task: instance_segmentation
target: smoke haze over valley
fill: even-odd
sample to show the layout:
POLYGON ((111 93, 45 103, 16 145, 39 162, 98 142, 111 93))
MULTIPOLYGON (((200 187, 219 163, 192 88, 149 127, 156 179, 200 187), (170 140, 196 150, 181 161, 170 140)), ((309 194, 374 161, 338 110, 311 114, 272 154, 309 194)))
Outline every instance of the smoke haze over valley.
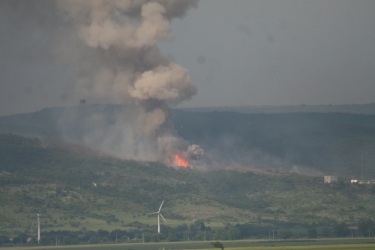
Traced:
MULTIPOLYGON (((172 109, 182 105, 193 106, 217 106, 205 111, 222 110, 248 112, 246 108, 221 108, 225 106, 257 104, 262 105, 295 103, 294 96, 304 96, 302 89, 306 89, 309 94, 308 103, 327 102, 327 88, 321 85, 338 86, 331 93, 333 103, 355 103, 372 102, 371 91, 366 87, 375 79, 372 73, 365 68, 374 63, 373 49, 364 57, 366 66, 358 69, 356 59, 375 37, 364 34, 374 19, 369 17, 367 10, 371 9, 371 3, 363 1, 353 4, 347 1, 320 2, 316 4, 286 1, 282 5, 274 1, 218 1, 142 1, 99 1, 46 1, 42 0, 16 1, 3 0, 1 4, 1 29, 5 37, 0 43, 0 51, 2 55, 0 113, 4 115, 31 111, 57 106, 82 107, 65 109, 55 118, 54 125, 60 139, 85 145, 124 159, 159 161, 169 165, 176 165, 177 153, 187 158, 189 143, 204 144, 214 157, 210 163, 215 165, 225 150, 229 158, 225 164, 239 163, 247 165, 278 166, 289 169, 298 168, 289 151, 286 156, 283 148, 274 152, 267 147, 251 146, 242 150, 236 132, 223 131, 216 139, 221 138, 216 144, 193 135, 206 128, 200 127, 190 135, 184 134, 189 120, 176 129, 171 119, 172 109), (336 41, 328 69, 333 69, 331 73, 323 72, 306 64, 304 69, 289 70, 282 67, 274 68, 280 57, 291 63, 282 63, 291 67, 301 60, 320 64, 325 60, 323 54, 315 53, 315 59, 308 54, 312 51, 325 51, 331 44, 328 40, 336 41), (346 51, 343 56, 357 55, 352 57, 352 76, 343 82, 345 66, 337 55, 338 51, 346 51), (209 34, 220 26, 222 38, 215 41, 215 46, 206 47, 212 36, 201 34, 203 26, 209 34), (344 29, 348 35, 356 30, 354 43, 364 46, 353 46, 350 54, 343 34, 344 29), (286 95, 284 101, 275 102, 275 90, 286 95), (287 41, 296 50, 289 50, 289 55, 281 53, 287 41), (310 32, 300 31, 304 26, 296 26, 296 21, 311 26, 310 32), (259 41, 265 34, 268 42, 263 47, 259 47, 259 41), (257 48, 264 52, 261 59, 258 54, 249 55, 257 48), (249 53, 246 60, 238 55, 238 51, 249 53), (325 17, 327 29, 323 28, 319 16, 325 17), (249 65, 250 76, 243 73, 244 65, 249 65), (308 9, 311 13, 306 18, 298 15, 308 9), (228 12, 220 19, 213 13, 222 13, 223 9, 228 12), (255 9, 266 15, 263 19, 254 13, 255 9), (298 48, 304 50, 307 54, 296 55, 298 48), (259 72, 265 71, 270 72, 261 79, 259 72), (117 105, 116 111, 105 105, 117 105), (239 43, 243 44, 237 48, 229 45, 239 43), (272 6, 280 8, 280 12, 273 11, 272 6), (280 76, 277 82, 269 76, 280 76), (352 78, 361 73, 357 82, 352 78), (335 94, 348 99, 336 99, 335 94), (332 68, 335 58, 340 61, 332 68), (233 62, 233 56, 238 57, 238 62, 233 62), (276 59, 271 63, 266 63, 270 58, 276 59), (309 39, 310 43, 304 43, 302 39, 309 39), (319 43, 320 39, 326 39, 326 43, 319 43), (218 70, 223 68, 224 78, 218 70), (365 91, 359 99, 359 91, 365 91), (213 49, 221 48, 220 54, 213 49), (263 70, 254 71, 263 65, 263 70), (285 75, 296 76, 288 79, 285 75), (290 40, 299 31, 299 35, 290 40), (192 56, 196 56, 192 65, 192 56), (233 19, 227 18, 232 13, 233 19), (348 87, 355 85, 355 90, 348 87)), ((303 105, 275 112, 335 111, 331 105, 316 109, 303 105)), ((336 111, 362 113, 361 107, 356 110, 347 105, 336 111)), ((311 167, 311 162, 301 159, 296 162, 303 167, 311 167)), ((261 113, 271 109, 259 107, 250 112, 261 113)), ((254 138, 249 138, 248 145, 252 145, 254 138)))
POLYGON ((211 240, 258 239, 268 239, 266 244, 275 246, 270 234, 279 239, 306 238, 329 237, 370 237, 375 231, 375 70, 375 1, 359 0, 121 0, 0 0, 0 246, 78 244, 132 242, 202 241, 205 248, 211 240), (161 208, 169 224, 160 225, 161 208), (327 174, 332 183, 322 182, 327 174), (38 214, 38 237, 36 233, 36 214, 38 214), (40 221, 42 225, 42 236, 39 242, 40 221))
MULTIPOLYGON (((196 94, 196 88, 192 83, 186 69, 176 63, 169 57, 162 54, 157 46, 158 41, 169 38, 172 19, 184 16, 189 9, 197 6, 197 1, 133 1, 129 0, 125 1, 73 1, 66 0, 62 1, 33 1, 23 2, 5 1, 1 3, 8 22, 16 15, 21 19, 16 21, 21 24, 37 18, 36 22, 28 23, 22 28, 26 34, 33 28, 43 33, 39 36, 49 37, 48 46, 42 49, 44 55, 54 55, 56 63, 60 62, 60 67, 69 68, 65 74, 72 74, 76 78, 54 79, 39 84, 46 84, 45 88, 56 88, 55 84, 65 89, 56 105, 66 102, 80 103, 125 104, 126 109, 116 114, 110 122, 98 111, 80 121, 84 124, 80 142, 118 157, 130 159, 160 161, 164 161, 165 157, 171 158, 180 150, 187 150, 183 140, 175 136, 169 120, 170 109, 185 100, 189 99, 196 94)), ((59 118, 62 132, 71 119, 77 119, 78 114, 68 113, 59 118)), ((25 34, 10 25, 6 27, 11 34, 10 39, 22 39, 25 34)), ((41 91, 33 82, 21 83, 28 92, 41 91)), ((39 71, 31 74, 45 74, 54 77, 41 65, 39 71)), ((40 64, 37 54, 33 60, 40 64)), ((17 80, 13 77, 5 80, 17 80)))
MULTIPOLYGON (((218 124, 223 123, 227 114, 223 113, 223 120, 215 118, 207 122, 209 127, 187 128, 192 121, 187 119, 183 124, 171 119, 173 109, 180 106, 217 106, 205 111, 233 111, 261 113, 269 109, 262 107, 245 109, 249 104, 266 105, 295 103, 299 96, 304 97, 304 88, 308 93, 307 103, 327 102, 327 97, 331 96, 332 103, 355 103, 372 102, 371 82, 375 80, 372 70, 365 70, 375 63, 374 50, 366 46, 375 39, 373 35, 364 35, 375 19, 367 11, 373 7, 370 2, 360 1, 355 4, 348 1, 338 1, 313 3, 287 0, 281 4, 275 1, 212 1, 182 0, 178 1, 160 0, 125 0, 97 1, 73 0, 51 1, 39 0, 19 1, 3 0, 1 4, 1 31, 5 36, 0 42, 0 51, 3 58, 0 77, 1 86, 0 111, 3 115, 26 112, 57 106, 70 107, 60 110, 53 124, 59 139, 84 145, 120 158, 147 161, 156 161, 175 166, 191 158, 201 158, 205 153, 200 144, 207 147, 207 154, 201 164, 217 165, 221 161, 224 165, 238 164, 267 166, 291 170, 303 168, 318 168, 319 175, 323 172, 324 164, 307 160, 305 154, 301 160, 285 148, 272 149, 258 143, 255 135, 251 136, 246 143, 239 140, 241 133, 253 133, 250 120, 248 129, 236 131, 237 124, 222 126, 217 138, 208 136, 218 124), (220 27, 221 31, 213 46, 206 47, 212 41, 210 34, 220 27), (322 53, 330 47, 334 48, 328 62, 322 53), (276 103, 275 92, 285 93, 285 99, 276 103), (192 143, 198 148, 197 155, 188 150, 192 143), (356 60, 367 49, 368 53, 362 62, 356 60), (259 48, 259 41, 265 34, 267 42, 259 48), (194 136, 204 130, 208 130, 202 139, 194 136), (347 41, 343 31, 356 36, 347 41), (263 57, 252 52, 255 48, 263 52, 263 57), (255 15, 254 10, 261 10, 265 17, 255 15), (308 9, 310 14, 305 17, 299 15, 308 9), (319 17, 323 17, 327 29, 323 27, 319 17), (229 108, 236 105, 243 105, 243 108, 229 108), (351 63, 341 63, 350 57, 351 63), (202 34, 202 27, 206 28, 207 34, 202 34), (310 29, 303 31, 308 22, 310 29), (238 55, 243 51, 246 59, 238 55), (251 75, 244 74, 247 67, 251 75), (322 65, 320 69, 310 65, 322 65), (299 50, 307 52, 296 55, 299 50), (283 58, 282 67, 277 67, 283 58), (272 7, 279 8, 280 12, 275 11, 272 7), (300 59, 307 63, 299 64, 300 59), (192 56, 196 57, 191 65, 192 56), (345 78, 347 72, 352 75, 345 78)), ((279 109, 275 112, 317 112, 336 111, 331 105, 320 108, 305 108, 312 106, 298 105, 293 108, 279 109)), ((366 112, 346 105, 338 108, 336 112, 371 113, 371 104, 366 112)), ((284 138, 284 134, 274 134, 275 138, 284 138)))

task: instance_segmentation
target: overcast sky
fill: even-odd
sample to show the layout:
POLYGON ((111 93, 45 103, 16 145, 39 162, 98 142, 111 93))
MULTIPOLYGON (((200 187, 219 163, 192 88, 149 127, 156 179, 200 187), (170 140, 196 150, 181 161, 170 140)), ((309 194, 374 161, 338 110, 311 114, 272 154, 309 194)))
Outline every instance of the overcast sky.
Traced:
MULTIPOLYGON (((187 69, 198 89, 198 94, 191 100, 180 106, 196 107, 215 106, 328 104, 375 103, 375 1, 371 0, 207 0, 201 0, 196 9, 191 9, 184 18, 173 20, 171 38, 159 44, 162 51, 173 57, 175 61, 187 69)), ((49 48, 56 40, 50 33, 58 27, 58 23, 45 23, 47 13, 33 6, 31 10, 19 7, 13 14, 9 7, 0 6, 0 52, 0 115, 33 111, 52 106, 70 105, 72 101, 69 97, 69 87, 74 84, 76 74, 68 65, 57 62, 56 56, 49 48)))
POLYGON ((187 17, 174 23, 173 30, 174 40, 163 48, 174 56, 178 62, 188 68, 199 91, 198 95, 186 105, 193 106, 258 105, 341 104, 366 103, 375 102, 375 1, 328 0, 201 0, 198 9, 191 11, 187 17))

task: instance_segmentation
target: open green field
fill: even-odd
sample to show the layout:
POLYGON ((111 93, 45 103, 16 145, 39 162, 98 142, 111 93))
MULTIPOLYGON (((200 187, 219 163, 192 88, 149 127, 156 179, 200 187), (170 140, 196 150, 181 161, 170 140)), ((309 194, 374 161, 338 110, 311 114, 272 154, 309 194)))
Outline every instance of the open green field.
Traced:
MULTIPOLYGON (((349 238, 341 239, 335 239, 298 240, 278 240, 274 241, 262 240, 249 240, 227 241, 221 241, 225 248, 231 250, 265 250, 269 249, 282 250, 319 250, 332 250, 336 249, 345 250, 368 249, 375 249, 375 239, 362 238, 350 239, 349 238)), ((147 243, 136 243, 114 244, 77 245, 65 246, 16 247, 0 248, 3 250, 54 250, 52 249, 61 250, 84 250, 88 249, 101 250, 112 250, 110 249, 118 250, 122 249, 131 250, 174 249, 214 249, 210 241, 198 241, 194 242, 169 242, 147 243)))

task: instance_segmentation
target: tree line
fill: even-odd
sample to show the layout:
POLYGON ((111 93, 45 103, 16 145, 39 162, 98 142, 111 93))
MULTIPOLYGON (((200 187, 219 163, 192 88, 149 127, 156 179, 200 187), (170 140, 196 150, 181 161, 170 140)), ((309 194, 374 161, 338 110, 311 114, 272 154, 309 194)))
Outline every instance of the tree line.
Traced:
MULTIPOLYGON (((42 232, 39 245, 66 245, 116 243, 122 243, 131 242, 135 243, 167 241, 173 242, 180 241, 208 241, 248 239, 253 238, 270 240, 279 239, 302 238, 347 237, 375 237, 375 221, 371 219, 362 219, 355 226, 351 226, 345 223, 336 223, 331 225, 302 227, 281 225, 273 226, 266 226, 250 224, 228 224, 222 227, 213 228, 207 226, 201 219, 189 225, 183 224, 176 227, 171 227, 167 225, 161 225, 161 233, 157 235, 156 227, 144 227, 144 225, 140 224, 143 228, 136 228, 127 230, 117 229, 110 231, 102 229, 95 231, 84 229, 77 231, 62 230, 54 231, 42 232)), ((11 237, 4 235, 0 235, 0 246, 15 246, 28 245, 30 246, 38 244, 36 236, 25 233, 20 233, 11 237)))

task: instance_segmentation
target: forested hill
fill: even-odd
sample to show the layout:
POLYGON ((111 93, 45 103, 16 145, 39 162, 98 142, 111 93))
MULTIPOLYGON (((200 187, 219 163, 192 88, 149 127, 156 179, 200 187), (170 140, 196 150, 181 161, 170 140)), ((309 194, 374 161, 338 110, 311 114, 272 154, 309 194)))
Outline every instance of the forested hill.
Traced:
POLYGON ((279 113, 339 113, 362 114, 370 114, 375 115, 375 103, 369 103, 367 104, 358 104, 336 105, 304 105, 306 104, 298 105, 292 105, 274 106, 270 105, 258 106, 239 106, 227 107, 229 106, 219 107, 185 108, 185 110, 196 112, 228 111, 230 112, 251 113, 255 114, 260 113, 274 114, 279 113))
POLYGON ((277 114, 247 114, 232 112, 197 112, 181 111, 174 114, 175 127, 180 135, 194 143, 202 145, 206 150, 210 150, 227 162, 239 162, 245 165, 256 166, 284 171, 294 171, 298 173, 299 167, 307 167, 318 171, 324 174, 332 174, 342 176, 361 177, 361 168, 366 177, 375 177, 375 115, 360 115, 340 113, 299 113, 277 114))
MULTIPOLYGON (((306 112, 298 113, 261 114, 233 112, 229 111, 210 111, 174 110, 172 117, 176 133, 188 141, 202 146, 209 156, 226 167, 239 166, 246 168, 281 173, 294 173, 318 175, 329 174, 347 177, 360 177, 375 178, 375 115, 371 115, 327 112, 323 113, 312 113, 306 112)), ((121 111, 122 107, 113 105, 82 105, 78 107, 66 108, 52 108, 33 113, 0 117, 0 133, 11 133, 57 140, 68 139, 76 143, 81 143, 82 136, 86 131, 82 124, 86 124, 85 119, 98 113, 103 114, 110 123, 114 115, 121 111), (65 116, 69 116, 68 122, 61 120, 65 116)))
POLYGON ((174 110, 172 117, 176 133, 190 142, 201 145, 205 149, 207 157, 227 168, 235 166, 236 171, 213 169, 203 172, 192 169, 173 169, 158 163, 120 160, 82 146, 78 138, 74 143, 62 140, 66 138, 77 138, 85 131, 82 125, 87 118, 98 113, 104 114, 109 122, 116 113, 121 111, 121 106, 85 105, 80 107, 47 109, 34 113, 0 117, 0 235, 35 235, 36 213, 40 213, 44 232, 55 230, 81 231, 83 236, 89 230, 133 230, 130 238, 135 237, 134 231, 165 240, 184 240, 187 233, 200 240, 203 232, 196 229, 198 224, 202 231, 201 221, 206 225, 205 232, 208 239, 237 239, 251 236, 267 237, 270 228, 276 228, 276 233, 286 229, 290 238, 291 230, 305 238, 307 230, 314 229, 314 235, 327 236, 347 236, 349 226, 365 229, 361 234, 366 234, 370 225, 375 231, 374 215, 374 196, 375 190, 373 185, 352 185, 344 178, 357 177, 375 178, 375 116, 343 113, 312 113, 250 114, 234 112, 195 112, 183 110, 174 110), (168 221, 168 225, 162 225, 162 236, 156 236, 156 219, 145 215, 156 210, 164 199, 163 214, 168 221), (322 177, 303 176, 307 173, 334 174, 341 176, 339 183, 324 186, 322 177), (62 123, 60 118, 67 115, 71 118, 68 123, 62 123), (252 171, 237 171, 244 168, 252 171))
POLYGON ((203 172, 190 169, 173 169, 157 163, 126 161, 115 159, 76 145, 64 144, 37 139, 3 134, 0 138, 0 235, 13 235, 20 233, 35 235, 36 221, 36 212, 41 214, 43 233, 54 230, 65 230, 86 232, 90 230, 137 230, 138 234, 144 232, 148 235, 156 235, 156 217, 147 216, 147 213, 157 211, 161 201, 165 200, 162 213, 168 221, 167 225, 163 224, 161 239, 178 240, 186 239, 186 233, 190 232, 191 238, 202 239, 202 232, 186 225, 204 222, 207 239, 238 239, 257 235, 257 237, 267 237, 269 227, 276 228, 277 233, 283 230, 295 230, 296 234, 303 235, 309 228, 324 229, 324 236, 344 236, 348 234, 347 225, 355 226, 362 221, 374 217, 374 188, 370 185, 353 185, 343 182, 325 186, 322 177, 306 177, 295 175, 258 174, 224 170, 215 170, 203 172), (334 234, 336 225, 344 228, 344 234, 334 234))

